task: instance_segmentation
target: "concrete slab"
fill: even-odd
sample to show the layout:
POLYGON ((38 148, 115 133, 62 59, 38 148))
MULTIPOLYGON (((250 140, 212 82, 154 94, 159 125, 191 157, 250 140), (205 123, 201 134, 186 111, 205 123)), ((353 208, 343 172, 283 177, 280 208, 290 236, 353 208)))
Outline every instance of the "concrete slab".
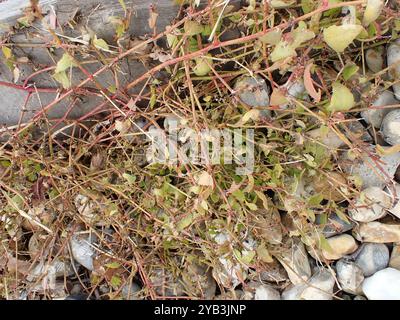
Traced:
MULTIPOLYGON (((48 12, 52 6, 61 25, 69 21, 78 9, 81 17, 80 24, 68 33, 72 36, 80 35, 80 26, 85 25, 94 31, 100 37, 112 44, 115 29, 109 18, 113 16, 123 16, 123 9, 118 0, 41 0, 40 4, 44 12, 48 12)), ((11 37, 11 42, 23 45, 13 48, 13 54, 17 57, 28 57, 34 64, 20 64, 21 74, 17 84, 21 84, 34 71, 47 66, 54 66, 62 54, 61 50, 51 51, 44 47, 43 39, 49 38, 49 34, 38 24, 35 29, 31 28, 33 33, 22 30, 11 37)), ((126 6, 133 9, 135 13, 132 18, 129 33, 133 36, 139 36, 152 33, 148 25, 149 11, 149 6, 154 3, 159 14, 157 21, 157 30, 162 31, 176 16, 179 7, 171 0, 125 0, 126 6)), ((0 125, 12 125, 18 123, 27 93, 23 91, 8 87, 0 86, 0 125)), ((14 26, 17 19, 23 15, 23 9, 29 6, 29 0, 0 0, 0 25, 5 33, 4 25, 14 26)), ((118 75, 119 81, 123 84, 131 81, 146 71, 145 66, 140 61, 124 59, 120 67, 121 71, 118 75)), ((22 120, 26 121, 44 106, 54 100, 56 94, 50 93, 35 93, 28 104, 22 120)), ((68 117, 77 118, 85 114, 99 103, 99 99, 95 97, 84 97, 77 105, 68 117)), ((56 88, 60 86, 48 75, 37 75, 33 80, 37 87, 44 87, 56 88)), ((13 75, 5 64, 4 57, 0 52, 0 81, 13 82, 13 75)), ((63 116, 71 100, 67 99, 49 112, 49 118, 59 118, 63 116)), ((109 87, 114 81, 112 72, 106 72, 97 80, 105 87, 109 87)), ((102 66, 98 62, 84 66, 92 73, 102 66)), ((86 78, 76 67, 72 76, 75 81, 86 78)))

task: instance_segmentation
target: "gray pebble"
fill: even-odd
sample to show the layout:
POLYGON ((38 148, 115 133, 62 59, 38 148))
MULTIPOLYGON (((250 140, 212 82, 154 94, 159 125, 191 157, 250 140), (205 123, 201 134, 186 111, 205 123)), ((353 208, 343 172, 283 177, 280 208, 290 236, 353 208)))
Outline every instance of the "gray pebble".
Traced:
POLYGON ((356 258, 356 263, 363 271, 365 277, 371 276, 378 271, 383 269, 387 267, 389 262, 389 250, 385 244, 373 243, 366 243, 361 249, 358 254, 356 258))
POLYGON ((384 118, 381 127, 381 131, 383 135, 385 141, 391 145, 396 145, 400 144, 400 109, 398 110, 394 110, 388 113, 384 118))

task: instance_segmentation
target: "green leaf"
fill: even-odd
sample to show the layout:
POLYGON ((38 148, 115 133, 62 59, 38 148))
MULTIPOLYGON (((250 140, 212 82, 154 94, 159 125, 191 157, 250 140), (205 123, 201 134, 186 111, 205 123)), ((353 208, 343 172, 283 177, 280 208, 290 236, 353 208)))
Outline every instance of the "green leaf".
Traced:
POLYGON ((246 206, 252 211, 256 211, 258 208, 256 204, 254 203, 252 203, 246 202, 246 206))
POLYGON ((353 95, 349 89, 345 86, 337 82, 336 82, 332 84, 333 92, 330 103, 327 108, 328 111, 332 112, 343 111, 347 111, 351 109, 355 104, 354 96, 353 95))
POLYGON ((118 0, 121 6, 126 13, 127 9, 125 2, 124 1, 124 0, 118 0))
POLYGON ((284 40, 281 40, 276 46, 270 55, 272 63, 292 56, 296 56, 296 52, 294 46, 293 48, 293 44, 291 44, 284 40))
POLYGON ((307 29, 307 25, 304 21, 300 21, 298 27, 292 32, 292 36, 294 40, 293 43, 294 47, 296 48, 315 37, 315 33, 312 31, 307 29))
POLYGON ((77 65, 72 56, 67 53, 64 53, 61 59, 58 61, 55 72, 56 74, 61 73, 66 70, 72 67, 76 67, 77 65))
POLYGON ((233 192, 232 193, 232 194, 237 200, 241 202, 245 202, 246 199, 243 191, 239 189, 238 189, 233 192))
POLYGON ((348 24, 338 26, 331 26, 323 30, 323 34, 325 42, 334 50, 339 53, 343 52, 355 39, 358 35, 363 29, 362 25, 348 24))
POLYGON ((7 60, 12 58, 12 50, 9 48, 5 46, 2 46, 2 51, 4 55, 7 60))
POLYGON ((57 82, 61 83, 62 87, 65 89, 67 89, 71 87, 71 83, 70 80, 65 71, 63 71, 58 73, 57 73, 53 75, 53 77, 57 82))
POLYGON ((312 11, 315 7, 315 0, 301 0, 301 6, 304 14, 306 14, 312 11))
POLYGON ((273 261, 273 259, 267 248, 264 243, 262 243, 257 247, 256 252, 257 250, 257 255, 263 262, 268 263, 272 263, 273 261))
POLYGON ((177 45, 178 41, 178 37, 176 35, 168 33, 166 36, 168 45, 170 48, 174 48, 177 45))
POLYGON ((296 2, 295 0, 272 0, 270 3, 272 7, 276 9, 285 8, 290 6, 296 2))
POLYGON ((311 196, 308 200, 308 204, 311 206, 318 206, 321 202, 323 199, 324 198, 322 194, 318 194, 311 196))
POLYGON ((260 37, 259 40, 263 43, 267 44, 274 45, 278 44, 281 39, 282 35, 282 31, 280 30, 273 30, 260 37))
POLYGON ((194 74, 198 76, 204 76, 208 74, 211 70, 210 66, 208 65, 212 65, 212 61, 211 56, 207 55, 207 56, 196 58, 195 61, 196 64, 193 70, 194 74))
POLYGON ((120 286, 122 282, 121 278, 115 275, 113 276, 112 277, 110 282, 112 286, 116 288, 120 287, 120 286))
POLYGON ((126 173, 125 173, 122 175, 124 179, 129 183, 127 184, 131 184, 133 185, 136 181, 137 177, 134 175, 126 173))
POLYGON ((115 261, 116 262, 109 263, 104 265, 108 268, 111 269, 116 269, 120 267, 121 266, 120 263, 119 263, 115 261))
POLYGON ((95 36, 93 40, 93 43, 96 48, 106 50, 104 51, 109 51, 109 47, 105 40, 101 39, 98 39, 96 35, 95 36))
POLYGON ((365 8, 362 24, 365 26, 367 26, 378 18, 381 13, 384 6, 384 0, 368 0, 366 10, 365 8))
POLYGON ((195 21, 189 20, 187 20, 184 24, 184 30, 189 36, 193 36, 202 33, 204 29, 203 26, 199 23, 195 21))
POLYGON ((239 260, 243 263, 247 265, 251 264, 252 261, 256 254, 256 252, 252 250, 253 251, 246 251, 242 252, 241 258, 239 260))
POLYGON ((359 69, 359 67, 358 66, 354 64, 350 64, 345 67, 343 71, 343 77, 346 81, 351 78, 354 74, 356 74, 359 69))

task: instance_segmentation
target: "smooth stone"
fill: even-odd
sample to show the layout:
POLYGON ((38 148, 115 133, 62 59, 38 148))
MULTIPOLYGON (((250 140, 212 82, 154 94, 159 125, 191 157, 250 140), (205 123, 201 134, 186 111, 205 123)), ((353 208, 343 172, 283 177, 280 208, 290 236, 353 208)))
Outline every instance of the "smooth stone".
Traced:
POLYGON ((383 269, 387 267, 389 262, 389 250, 385 244, 377 243, 365 243, 362 247, 357 256, 355 262, 362 270, 365 277, 370 276, 378 271, 383 269))
POLYGON ((389 195, 378 187, 369 187, 361 192, 359 196, 356 200, 354 206, 349 209, 348 212, 351 218, 356 221, 361 222, 370 222, 379 219, 383 217, 387 214, 387 210, 390 209, 392 201, 389 195))
MULTIPOLYGON (((400 163, 400 152, 395 153, 383 156, 376 155, 374 151, 375 147, 370 145, 369 149, 372 154, 378 158, 375 161, 367 154, 360 158, 352 159, 346 151, 341 161, 341 165, 345 172, 351 175, 360 177, 362 182, 362 188, 365 189, 369 187, 375 186, 383 189, 386 184, 390 183, 393 178, 400 163), (376 162, 378 162, 384 173, 377 167, 376 162)), ((387 149, 387 146, 382 148, 387 149)))
POLYGON ((345 131, 344 133, 348 139, 352 142, 362 141, 367 142, 371 142, 373 141, 372 137, 366 128, 358 121, 353 121, 346 123, 341 124, 346 127, 348 131, 345 131))
POLYGON ((95 252, 91 244, 93 242, 93 238, 89 235, 90 236, 80 236, 74 235, 70 241, 71 250, 74 260, 83 266, 87 269, 92 271, 94 268, 93 263, 93 259, 95 252))
POLYGON ((365 59, 368 67, 372 72, 376 73, 382 70, 384 65, 384 59, 383 55, 384 49, 383 45, 378 47, 372 48, 367 50, 365 54, 365 59))
POLYGON ((400 271, 396 269, 392 268, 387 268, 377 272, 372 276, 364 280, 362 287, 364 293, 366 297, 370 300, 400 300, 400 271))
POLYGON ((139 293, 141 290, 140 286, 139 285, 135 283, 130 283, 132 284, 126 284, 122 289, 121 294, 124 300, 141 300, 139 293))
POLYGON ((350 254, 357 250, 358 245, 355 240, 351 235, 345 234, 340 235, 336 236, 326 239, 329 245, 333 252, 326 250, 322 250, 322 254, 325 259, 330 260, 337 260, 341 258, 346 255, 350 254))
POLYGON ((264 79, 258 76, 253 77, 249 76, 244 76, 239 79, 235 84, 234 89, 238 94, 240 100, 245 104, 250 107, 260 107, 264 108, 269 106, 270 99, 269 96, 269 89, 264 79))
MULTIPOLYGON (((324 236, 327 238, 344 233, 352 229, 354 226, 351 222, 347 222, 340 218, 336 213, 333 213, 329 215, 328 220, 324 227, 322 231, 324 236)), ((319 224, 321 223, 321 215, 317 215, 316 219, 316 223, 319 224)))
MULTIPOLYGON (((293 98, 299 100, 304 100, 308 101, 309 100, 309 96, 304 85, 304 83, 303 79, 298 79, 295 81, 287 81, 281 88, 287 91, 286 97, 293 98)), ((285 104, 279 105, 280 109, 284 110, 288 108, 291 103, 290 102, 285 104)))
POLYGON ((285 300, 333 300, 333 290, 335 283, 335 279, 329 270, 325 269, 320 269, 315 273, 307 283, 300 284, 292 286, 286 289, 282 294, 282 299, 285 300))
POLYGON ((382 122, 381 129, 382 134, 385 141, 392 146, 400 144, 400 109, 396 110, 394 110, 389 112, 384 118, 382 122))
MULTIPOLYGON (((388 67, 389 67, 396 64, 397 65, 393 68, 389 70, 389 75, 392 80, 396 80, 400 79, 400 62, 399 64, 400 58, 400 39, 397 39, 397 40, 389 45, 387 51, 387 61, 388 67)), ((392 85, 395 95, 396 99, 400 100, 400 83, 399 83, 392 85)))
POLYGON ((290 281, 294 284, 298 284, 303 283, 308 280, 311 276, 311 269, 309 259, 304 244, 298 239, 292 241, 293 242, 290 248, 282 249, 281 256, 277 258, 282 265, 285 269, 288 274, 290 281))
POLYGON ((374 221, 375 222, 362 223, 354 228, 354 232, 357 240, 364 242, 381 243, 385 243, 400 242, 400 224, 386 224, 374 221))
POLYGON ((363 270, 354 262, 346 259, 342 259, 337 262, 336 266, 337 278, 342 289, 344 291, 351 294, 355 294, 362 293, 361 286, 364 279, 363 270))
POLYGON ((364 296, 358 295, 356 296, 355 296, 353 300, 357 300, 362 301, 360 300, 364 301, 367 300, 364 296))
POLYGON ((317 128, 307 132, 306 135, 320 142, 329 149, 337 150, 340 147, 345 145, 345 142, 332 130, 327 131, 329 132, 324 132, 321 128, 317 128))
POLYGON ((392 188, 388 187, 385 189, 387 193, 391 195, 391 196, 394 201, 392 201, 393 205, 392 208, 389 209, 389 212, 395 216, 400 219, 400 185, 399 183, 395 183, 394 187, 396 194, 391 194, 393 193, 392 188))
POLYGON ((244 290, 246 292, 247 292, 251 295, 252 295, 254 300, 280 300, 280 292, 275 289, 272 286, 255 281, 253 281, 248 284, 244 290))
POLYGON ((369 124, 370 124, 376 128, 380 128, 383 120, 386 115, 393 109, 385 108, 376 109, 372 107, 380 107, 398 104, 398 102, 393 95, 392 91, 386 90, 381 93, 378 96, 369 108, 365 110, 360 113, 362 118, 369 124))
POLYGON ((280 293, 275 289, 270 286, 266 285, 259 285, 255 290, 254 300, 280 300, 280 293))
POLYGON ((307 286, 304 284, 298 284, 296 285, 291 285, 285 289, 282 293, 282 300, 301 300, 301 295, 307 286))
POLYGON ((400 270, 400 246, 399 244, 395 244, 397 245, 394 245, 392 250, 390 259, 389 264, 389 266, 398 270, 400 270))

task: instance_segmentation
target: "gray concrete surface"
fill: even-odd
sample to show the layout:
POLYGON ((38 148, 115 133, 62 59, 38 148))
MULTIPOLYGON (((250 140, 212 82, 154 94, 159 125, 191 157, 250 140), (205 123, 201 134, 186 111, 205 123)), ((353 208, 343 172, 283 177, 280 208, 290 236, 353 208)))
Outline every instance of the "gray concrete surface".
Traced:
MULTIPOLYGON (((40 4, 44 13, 54 9, 57 15, 58 21, 62 25, 69 21, 78 8, 81 16, 80 25, 76 26, 75 31, 67 31, 69 36, 80 35, 80 26, 86 26, 93 30, 99 37, 112 44, 115 28, 108 19, 112 16, 123 16, 123 10, 118 0, 41 0, 40 4)), ((49 35, 40 24, 28 31, 22 30, 11 36, 11 42, 23 45, 13 48, 13 54, 18 57, 28 57, 34 64, 20 64, 21 74, 20 79, 16 84, 22 84, 24 80, 34 71, 47 66, 54 66, 56 61, 61 57, 62 51, 58 50, 52 52, 43 46, 45 38, 50 39, 49 35)), ((132 18, 129 32, 133 37, 152 33, 148 25, 149 11, 149 6, 154 3, 159 14, 157 21, 157 31, 162 31, 176 16, 178 8, 172 0, 125 0, 127 7, 135 10, 132 18)), ((27 93, 11 88, 0 86, 0 125, 13 125, 19 121, 23 104, 27 93)), ((11 26, 15 24, 17 19, 23 15, 23 9, 29 5, 29 0, 0 0, 0 25, 2 29, 0 33, 0 44, 3 40, 6 29, 5 25, 11 26)), ((142 63, 132 59, 121 62, 121 71, 118 75, 119 81, 123 84, 133 80, 139 75, 143 74, 146 70, 142 63)), ((41 93, 32 96, 26 110, 23 114, 23 121, 26 121, 55 98, 55 94, 41 93)), ((91 96, 82 98, 69 116, 71 118, 76 118, 83 115, 99 103, 99 99, 91 96)), ((37 87, 51 87, 55 88, 60 86, 48 75, 39 75, 32 80, 37 87)), ((3 54, 0 52, 0 81, 13 82, 13 75, 5 63, 3 54)), ((71 100, 67 99, 48 112, 49 118, 58 118, 63 116, 71 100)), ((98 80, 106 88, 114 83, 112 72, 105 72, 98 80)), ((73 78, 76 82, 87 77, 74 68, 73 78)), ((84 66, 92 73, 102 66, 97 63, 84 66)))

